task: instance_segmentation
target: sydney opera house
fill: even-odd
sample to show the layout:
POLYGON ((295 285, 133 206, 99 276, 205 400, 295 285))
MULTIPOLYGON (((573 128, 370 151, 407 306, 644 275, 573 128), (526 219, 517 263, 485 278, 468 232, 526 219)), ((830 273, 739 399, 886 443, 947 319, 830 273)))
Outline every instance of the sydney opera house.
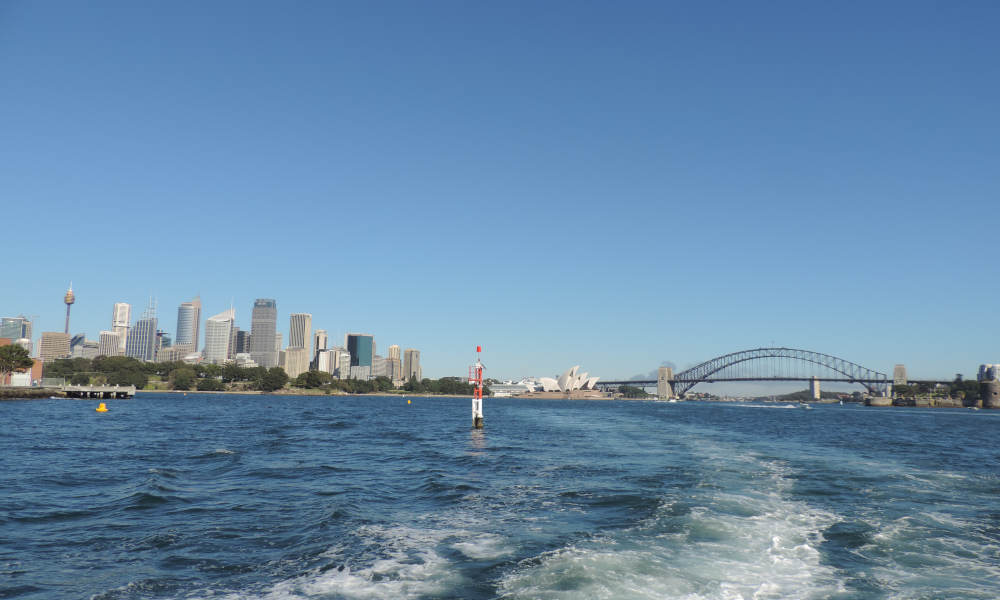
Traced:
POLYGON ((596 387, 599 377, 590 377, 587 372, 579 373, 579 366, 574 366, 557 378, 538 378, 540 390, 532 391, 518 396, 524 398, 559 398, 582 399, 601 399, 611 397, 608 393, 597 390, 596 387))
POLYGON ((543 391, 548 392, 567 392, 579 390, 594 390, 599 377, 588 377, 588 372, 578 373, 579 365, 577 365, 568 370, 557 379, 543 377, 539 379, 543 391))

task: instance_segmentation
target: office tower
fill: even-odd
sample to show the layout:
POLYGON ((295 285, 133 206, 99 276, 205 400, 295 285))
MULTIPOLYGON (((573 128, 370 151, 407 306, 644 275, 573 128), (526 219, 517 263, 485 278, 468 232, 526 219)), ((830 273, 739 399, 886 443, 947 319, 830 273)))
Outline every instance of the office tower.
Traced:
POLYGON ((311 336, 311 314, 303 313, 294 313, 290 314, 288 348, 302 348, 308 350, 311 336))
POLYGON ((157 322, 155 301, 151 300, 143 314, 142 318, 136 321, 135 325, 130 330, 127 338, 125 355, 142 361, 151 362, 155 360, 157 322))
POLYGON ((399 345, 394 344, 389 346, 386 367, 386 376, 388 377, 394 382, 403 380, 403 373, 401 359, 401 351, 399 345))
POLYGON ((183 345, 192 347, 192 351, 197 350, 200 332, 201 304, 200 297, 196 296, 192 301, 181 303, 178 310, 176 336, 174 342, 175 345, 183 345))
POLYGON ((7 338, 13 341, 24 338, 31 340, 32 334, 32 325, 30 320, 22 315, 17 317, 7 318, 0 319, 0 338, 7 338))
POLYGON ((906 385, 907 383, 907 374, 906 370, 905 365, 901 364, 894 365, 893 378, 893 386, 906 385))
POLYGON ((289 378, 294 378, 308 370, 309 364, 309 360, 308 349, 297 347, 289 347, 284 352, 285 357, 283 366, 289 378))
POLYGON ((235 339, 234 350, 233 349, 234 354, 248 354, 251 352, 250 347, 250 332, 234 327, 235 334, 234 339, 235 339))
POLYGON ((204 354, 204 361, 214 364, 221 364, 233 356, 231 343, 232 339, 231 333, 235 319, 235 310, 231 308, 206 320, 204 354))
POLYGON ((404 353, 404 364, 403 371, 405 379, 408 380, 414 379, 421 380, 422 376, 422 371, 420 365, 420 351, 413 349, 406 349, 404 353))
POLYGON ((80 358, 91 359, 96 358, 99 354, 99 342, 84 339, 82 342, 71 346, 71 358, 80 358))
POLYGON ((98 354, 105 356, 117 356, 121 355, 120 342, 120 334, 115 331, 101 331, 99 337, 98 346, 98 354))
POLYGON ((251 357, 259 366, 270 368, 278 365, 278 354, 275 349, 276 337, 276 322, 277 312, 275 299, 256 299, 252 312, 251 335, 251 357))
POLYGON ((376 354, 373 361, 372 376, 375 377, 384 377, 388 376, 387 370, 388 360, 384 357, 377 355, 376 354))
POLYGON ((319 349, 316 353, 312 367, 315 370, 333 374, 335 373, 335 350, 325 349, 319 349))
POLYGON ((340 347, 330 349, 333 354, 334 370, 335 375, 341 379, 346 379, 350 377, 351 361, 351 355, 346 348, 340 347))
POLYGON ((85 334, 81 334, 71 335, 70 342, 70 356, 74 355, 74 351, 77 347, 82 345, 86 341, 85 334))
POLYGON ((345 346, 351 356, 351 366, 372 367, 375 353, 375 346, 373 336, 366 334, 347 333, 345 337, 345 346))
POLYGON ((171 346, 171 339, 169 335, 161 330, 156 330, 155 349, 154 347, 155 353, 159 353, 162 350, 171 346))
POLYGON ((320 350, 326 350, 328 346, 328 339, 327 330, 316 330, 316 331, 313 337, 313 355, 317 354, 320 350))
POLYGON ((67 358, 70 354, 70 344, 71 338, 68 334, 59 332, 43 332, 40 343, 39 354, 39 358, 45 363, 62 358, 67 358))
POLYGON ((275 337, 274 350, 276 353, 281 351, 282 347, 283 334, 279 332, 275 332, 275 337))
POLYGON ((120 302, 114 304, 112 322, 112 331, 118 333, 120 346, 119 351, 119 355, 124 354, 131 321, 131 304, 120 302))

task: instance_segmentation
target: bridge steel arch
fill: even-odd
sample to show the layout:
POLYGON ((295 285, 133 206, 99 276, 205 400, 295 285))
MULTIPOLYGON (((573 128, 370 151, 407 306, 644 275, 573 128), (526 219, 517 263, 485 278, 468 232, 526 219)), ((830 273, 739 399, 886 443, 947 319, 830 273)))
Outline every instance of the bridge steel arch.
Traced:
POLYGON ((709 383, 715 381, 734 380, 723 378, 713 378, 714 375, 732 366, 752 361, 761 361, 769 359, 789 359, 816 364, 843 375, 845 382, 862 384, 871 394, 885 392, 889 381, 887 375, 835 356, 807 350, 781 347, 783 348, 760 348, 735 352, 714 358, 674 375, 673 381, 674 393, 681 397, 699 383, 709 383))

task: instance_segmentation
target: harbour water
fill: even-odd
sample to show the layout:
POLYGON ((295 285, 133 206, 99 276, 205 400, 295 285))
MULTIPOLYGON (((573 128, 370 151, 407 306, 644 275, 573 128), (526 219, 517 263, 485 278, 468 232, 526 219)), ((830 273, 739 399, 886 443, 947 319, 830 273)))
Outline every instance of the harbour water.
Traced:
POLYGON ((0 598, 402 599, 407 598, 534 599, 629 598, 740 599, 996 599, 1000 594, 1000 412, 821 405, 812 410, 769 404, 486 400, 486 430, 470 431, 469 399, 352 397, 212 396, 192 395, 140 395, 133 400, 108 402, 109 413, 95 413, 96 402, 77 400, 10 401, 0 406, 0 598))

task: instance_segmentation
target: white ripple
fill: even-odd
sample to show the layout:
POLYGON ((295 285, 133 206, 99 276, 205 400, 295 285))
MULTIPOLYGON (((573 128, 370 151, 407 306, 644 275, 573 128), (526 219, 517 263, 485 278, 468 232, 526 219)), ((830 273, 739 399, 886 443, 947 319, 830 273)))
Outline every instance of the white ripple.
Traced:
POLYGON ((688 513, 666 502, 654 516, 639 525, 610 536, 581 541, 526 561, 500 581, 501 599, 531 598, 536 600, 582 598, 611 599, 761 600, 783 598, 827 598, 845 590, 845 584, 834 568, 823 564, 818 546, 824 541, 821 532, 838 520, 834 514, 788 499, 783 492, 790 486, 779 465, 743 459, 749 468, 740 491, 698 493, 685 501, 695 504, 688 513), (771 473, 762 478, 760 469, 771 473))

